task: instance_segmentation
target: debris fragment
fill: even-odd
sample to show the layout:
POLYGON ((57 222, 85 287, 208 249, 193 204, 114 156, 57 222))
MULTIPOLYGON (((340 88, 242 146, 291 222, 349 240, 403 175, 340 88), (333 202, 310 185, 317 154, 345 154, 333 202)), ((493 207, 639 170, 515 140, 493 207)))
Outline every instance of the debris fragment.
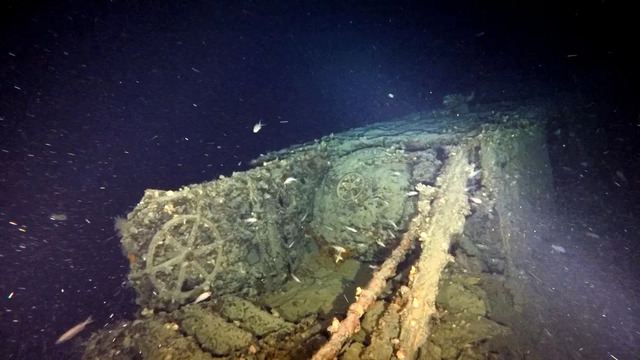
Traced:
POLYGON ((342 260, 344 260, 344 258, 342 256, 342 254, 346 252, 346 249, 343 247, 335 245, 330 246, 336 251, 335 258, 335 263, 337 263, 342 260))

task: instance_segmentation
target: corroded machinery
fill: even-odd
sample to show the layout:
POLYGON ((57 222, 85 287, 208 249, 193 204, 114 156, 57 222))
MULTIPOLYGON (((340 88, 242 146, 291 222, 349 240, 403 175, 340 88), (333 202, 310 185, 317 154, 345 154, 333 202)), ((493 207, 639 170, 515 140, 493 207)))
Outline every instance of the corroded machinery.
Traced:
POLYGON ((420 113, 388 123, 376 124, 262 156, 251 170, 173 191, 147 190, 137 207, 119 224, 124 252, 131 261, 130 281, 142 310, 140 318, 132 323, 115 324, 91 338, 85 356, 92 359, 107 354, 112 358, 181 359, 246 358, 262 359, 333 358, 397 359, 430 356, 434 358, 455 358, 465 351, 469 358, 482 358, 490 348, 486 339, 514 337, 512 329, 522 315, 526 284, 515 281, 521 273, 518 266, 529 256, 524 235, 530 229, 523 216, 530 207, 543 208, 549 200, 550 176, 545 147, 544 113, 532 109, 517 111, 482 111, 454 116, 449 113, 420 113), (195 304, 195 298, 210 291, 211 299, 195 304))

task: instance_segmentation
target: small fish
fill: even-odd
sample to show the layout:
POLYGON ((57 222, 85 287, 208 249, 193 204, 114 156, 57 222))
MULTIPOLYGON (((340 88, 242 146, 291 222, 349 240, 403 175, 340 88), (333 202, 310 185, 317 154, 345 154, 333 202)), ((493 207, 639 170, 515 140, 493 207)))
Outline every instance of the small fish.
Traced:
POLYGON ((196 304, 201 302, 211 297, 211 291, 206 291, 201 294, 194 300, 192 304, 196 304))
POLYGON ((73 327, 67 331, 57 339, 56 344, 59 344, 68 340, 72 338, 82 331, 86 326, 87 325, 93 322, 92 318, 90 315, 85 321, 78 324, 73 327))
POLYGON ((331 247, 339 253, 341 254, 342 253, 346 252, 346 249, 343 247, 335 245, 331 245, 331 247))
POLYGON ((254 222, 257 222, 257 218, 253 217, 249 218, 248 218, 243 221, 250 224, 256 223, 254 222))
POLYGON ((265 124, 263 124, 260 119, 260 121, 256 124, 254 125, 253 129, 253 133, 258 133, 262 128, 263 127, 267 125, 265 124))
POLYGON ((358 230, 354 228, 347 226, 345 226, 346 229, 354 233, 358 233, 358 230))
POLYGON ((301 218, 300 222, 305 222, 303 221, 307 218, 308 214, 309 213, 305 213, 305 215, 301 218))
POLYGON ((291 249, 296 242, 295 240, 288 245, 287 246, 288 249, 291 249))
POLYGON ((398 227, 395 223, 395 222, 391 220, 387 220, 394 228, 395 229, 396 229, 397 231, 398 227))
POLYGON ((284 185, 287 185, 293 182, 297 181, 297 179, 293 177, 289 177, 284 181, 284 185))
POLYGON ((294 281, 299 282, 297 283, 301 283, 301 281, 295 274, 291 273, 290 274, 294 281))
POLYGON ((474 203, 477 204, 481 204, 482 202, 482 200, 478 198, 474 197, 470 197, 469 199, 474 203))
POLYGON ((598 239, 600 238, 600 236, 594 233, 590 232, 585 232, 585 234, 586 236, 598 239))
POLYGON ((477 170, 471 173, 468 177, 470 179, 474 178, 475 177, 481 173, 481 169, 480 169, 478 170, 477 170))
POLYGON ((379 266, 377 265, 371 264, 367 266, 369 267, 369 268, 374 270, 379 269, 379 266))
POLYGON ((380 246, 384 248, 386 248, 386 246, 381 240, 377 240, 376 243, 380 246))
POLYGON ((417 191, 410 191, 406 193, 407 198, 408 197, 415 196, 419 194, 417 191))
POLYGON ((64 221, 68 219, 67 215, 62 213, 53 213, 55 214, 51 214, 49 218, 50 220, 59 221, 64 221))
POLYGON ((564 247, 556 245, 551 245, 552 249, 557 252, 560 253, 566 253, 566 251, 564 247))

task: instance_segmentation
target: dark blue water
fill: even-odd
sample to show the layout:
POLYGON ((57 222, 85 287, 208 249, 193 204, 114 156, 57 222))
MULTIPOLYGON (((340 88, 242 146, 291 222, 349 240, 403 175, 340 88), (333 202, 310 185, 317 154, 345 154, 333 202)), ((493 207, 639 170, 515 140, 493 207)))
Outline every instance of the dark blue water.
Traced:
MULTIPOLYGON (((627 11, 608 1, 547 6, 544 2, 486 4, 474 1, 434 2, 326 2, 304 6, 288 1, 250 2, 171 2, 155 5, 125 1, 73 2, 62 5, 21 2, 1 5, 0 68, 0 333, 0 352, 8 359, 47 359, 80 358, 73 341, 55 347, 57 336, 91 314, 97 320, 87 328, 92 331, 119 319, 135 316, 134 292, 125 286, 128 263, 113 229, 113 217, 124 215, 136 205, 146 188, 173 189, 247 169, 250 160, 264 153, 359 126, 440 107, 445 94, 475 92, 478 104, 554 97, 566 91, 597 100, 608 122, 589 125, 604 132, 637 127, 638 47, 627 11), (259 120, 267 124, 257 135, 250 130, 259 120), (49 220, 51 213, 67 214, 66 221, 49 220)), ((622 158, 637 156, 637 146, 619 150, 622 158)), ((624 173, 637 186, 640 178, 633 176, 637 163, 624 173)), ((622 130, 620 136, 632 137, 636 135, 622 130)))

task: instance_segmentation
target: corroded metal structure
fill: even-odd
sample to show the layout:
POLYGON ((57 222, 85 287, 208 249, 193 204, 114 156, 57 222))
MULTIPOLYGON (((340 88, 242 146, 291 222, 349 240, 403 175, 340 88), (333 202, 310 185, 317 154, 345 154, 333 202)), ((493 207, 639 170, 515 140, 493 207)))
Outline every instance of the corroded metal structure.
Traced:
POLYGON ((449 359, 464 350, 469 358, 483 358, 487 338, 512 335, 512 330, 503 325, 523 312, 527 282, 518 282, 521 265, 529 255, 524 234, 531 226, 522 220, 527 210, 547 206, 550 192, 550 175, 544 141, 544 112, 529 109, 520 111, 482 111, 455 116, 446 112, 419 113, 391 122, 371 125, 266 155, 254 161, 252 170, 171 191, 147 190, 139 204, 120 225, 124 253, 132 260, 129 278, 144 314, 133 326, 117 326, 95 336, 87 347, 86 358, 133 351, 143 359, 173 358, 196 359, 230 358, 267 359, 313 358, 318 359, 412 359, 422 354, 449 359), (497 293, 508 300, 499 324, 488 294, 497 293), (462 333, 455 338, 438 320, 449 316, 449 323, 470 324, 453 328, 462 333), (203 292, 211 291, 211 300, 196 304, 191 303, 203 292))

